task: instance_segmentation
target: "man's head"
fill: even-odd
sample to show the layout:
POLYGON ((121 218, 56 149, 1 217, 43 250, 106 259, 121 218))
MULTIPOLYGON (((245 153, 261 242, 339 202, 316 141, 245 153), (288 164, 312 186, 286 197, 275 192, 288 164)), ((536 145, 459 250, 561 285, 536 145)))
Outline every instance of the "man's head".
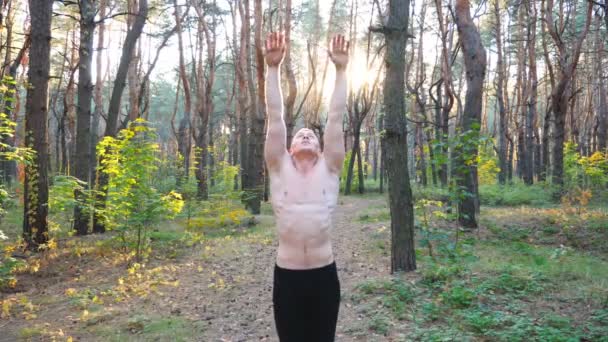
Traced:
POLYGON ((294 136, 291 145, 290 154, 293 156, 297 154, 309 154, 314 155, 318 157, 321 152, 319 141, 317 137, 313 131, 307 128, 301 128, 294 136))

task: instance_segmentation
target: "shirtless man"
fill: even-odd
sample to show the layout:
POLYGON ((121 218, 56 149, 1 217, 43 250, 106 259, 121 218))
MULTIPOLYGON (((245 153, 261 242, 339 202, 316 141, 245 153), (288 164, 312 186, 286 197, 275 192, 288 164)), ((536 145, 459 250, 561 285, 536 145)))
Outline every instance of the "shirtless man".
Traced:
POLYGON ((283 33, 271 33, 266 42, 266 62, 268 66, 266 77, 266 99, 268 118, 268 127, 265 148, 265 158, 269 171, 271 200, 277 223, 279 242, 274 273, 273 300, 275 321, 280 342, 319 342, 334 341, 340 298, 340 286, 330 238, 331 215, 337 203, 339 188, 339 177, 345 155, 342 127, 342 118, 346 108, 347 84, 345 71, 348 61, 349 43, 340 35, 333 38, 329 53, 336 69, 335 89, 330 102, 329 113, 324 138, 324 150, 321 151, 319 141, 312 130, 304 128, 298 131, 293 139, 290 151, 286 150, 286 129, 282 114, 283 104, 280 86, 280 65, 288 47, 283 33))

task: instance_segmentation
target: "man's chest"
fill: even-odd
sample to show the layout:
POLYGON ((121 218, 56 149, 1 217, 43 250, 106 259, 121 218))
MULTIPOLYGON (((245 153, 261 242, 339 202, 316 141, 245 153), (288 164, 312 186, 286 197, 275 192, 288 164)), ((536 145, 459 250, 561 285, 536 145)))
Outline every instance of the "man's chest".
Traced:
POLYGON ((330 172, 324 164, 319 164, 306 174, 299 173, 292 165, 282 168, 280 172, 270 176, 271 185, 270 189, 273 202, 279 201, 283 204, 317 204, 334 206, 336 201, 339 189, 339 180, 338 176, 330 172))

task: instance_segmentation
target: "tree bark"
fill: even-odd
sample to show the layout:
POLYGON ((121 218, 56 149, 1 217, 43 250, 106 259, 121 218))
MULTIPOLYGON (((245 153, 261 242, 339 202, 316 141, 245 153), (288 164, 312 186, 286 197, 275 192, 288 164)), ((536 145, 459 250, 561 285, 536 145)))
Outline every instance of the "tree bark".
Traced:
POLYGON ((26 166, 24 188, 24 203, 23 236, 28 248, 34 251, 49 241, 47 216, 48 212, 48 144, 47 137, 48 91, 50 64, 52 0, 29 0, 31 23, 31 46, 29 55, 28 88, 27 92, 25 126, 25 146, 33 149, 35 155, 31 163, 26 166))
MULTIPOLYGON (((468 0, 456 0, 455 9, 455 17, 464 57, 467 85, 462 125, 463 132, 474 132, 474 138, 479 133, 483 94, 483 85, 486 69, 486 53, 481 41, 480 34, 471 18, 470 11, 470 4, 468 0)), ((467 144, 460 155, 459 176, 459 186, 465 189, 470 194, 463 197, 459 203, 459 222, 464 226, 470 228, 477 228, 476 212, 478 195, 477 160, 478 149, 476 140, 467 144), (463 157, 472 158, 472 162, 465 166, 463 157)))
POLYGON ((381 29, 385 36, 386 42, 384 92, 384 102, 385 110, 383 144, 385 144, 385 158, 389 184, 389 198, 391 217, 391 273, 402 271, 412 271, 416 269, 416 263, 414 243, 414 221, 413 202, 409 179, 407 148, 407 123, 405 117, 406 111, 404 93, 405 50, 409 17, 410 0, 389 0, 388 10, 389 16, 385 27, 381 29))

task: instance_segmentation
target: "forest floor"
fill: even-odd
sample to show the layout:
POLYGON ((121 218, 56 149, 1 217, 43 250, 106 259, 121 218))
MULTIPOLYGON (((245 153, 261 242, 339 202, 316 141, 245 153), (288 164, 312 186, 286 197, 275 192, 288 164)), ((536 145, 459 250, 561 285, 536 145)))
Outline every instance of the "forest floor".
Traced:
MULTIPOLYGON (((481 228, 473 233, 460 231, 434 207, 417 211, 417 271, 390 276, 390 218, 385 197, 378 195, 342 197, 335 214, 333 240, 342 293, 336 341, 580 341, 608 341, 608 208, 582 209, 560 207, 482 207, 481 228)), ((271 294, 276 242, 270 206, 264 205, 262 215, 256 216, 256 226, 208 230, 201 241, 186 232, 177 221, 168 223, 153 234, 154 249, 146 265, 134 264, 109 238, 110 234, 60 239, 57 247, 30 261, 13 287, 1 291, 0 341, 278 341, 274 329, 271 294)))

